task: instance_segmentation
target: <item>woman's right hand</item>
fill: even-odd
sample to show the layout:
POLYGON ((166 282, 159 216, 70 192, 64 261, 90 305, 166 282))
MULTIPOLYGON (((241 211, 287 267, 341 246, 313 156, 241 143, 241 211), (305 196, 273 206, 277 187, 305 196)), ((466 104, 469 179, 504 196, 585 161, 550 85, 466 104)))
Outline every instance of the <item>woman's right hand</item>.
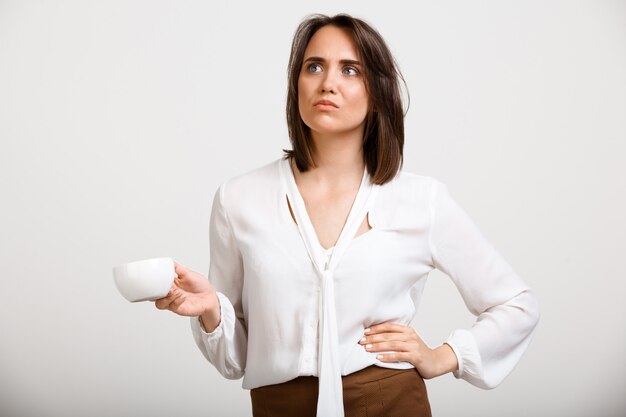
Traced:
POLYGON ((167 296, 155 301, 156 308, 163 310, 169 310, 179 315, 192 317, 203 316, 203 321, 207 327, 215 327, 219 324, 220 318, 220 306, 216 291, 206 277, 174 261, 176 275, 177 275, 167 296))

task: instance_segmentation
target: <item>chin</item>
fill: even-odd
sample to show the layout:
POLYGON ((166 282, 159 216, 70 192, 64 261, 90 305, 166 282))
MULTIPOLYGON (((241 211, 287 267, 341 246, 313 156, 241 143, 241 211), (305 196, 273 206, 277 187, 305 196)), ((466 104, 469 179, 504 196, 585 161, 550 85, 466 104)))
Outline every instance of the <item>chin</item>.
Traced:
POLYGON ((320 127, 316 128, 311 128, 311 131, 317 134, 322 135, 337 135, 350 133, 354 130, 352 129, 334 128, 324 127, 320 127))
POLYGON ((345 134, 353 132, 362 128, 363 124, 350 124, 331 122, 333 123, 318 123, 320 122, 312 123, 305 123, 311 131, 323 135, 332 135, 345 134))

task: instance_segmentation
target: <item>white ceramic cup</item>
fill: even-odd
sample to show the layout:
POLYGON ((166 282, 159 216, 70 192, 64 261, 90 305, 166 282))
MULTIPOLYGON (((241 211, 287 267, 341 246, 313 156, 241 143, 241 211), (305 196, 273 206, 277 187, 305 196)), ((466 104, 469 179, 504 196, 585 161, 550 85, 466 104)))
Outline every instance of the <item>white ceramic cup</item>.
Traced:
POLYGON ((113 268, 113 273, 116 286, 119 292, 130 302, 137 302, 141 301, 154 300, 165 297, 168 293, 176 276, 174 267, 174 263, 172 259, 168 257, 162 257, 137 261, 117 266, 113 268))

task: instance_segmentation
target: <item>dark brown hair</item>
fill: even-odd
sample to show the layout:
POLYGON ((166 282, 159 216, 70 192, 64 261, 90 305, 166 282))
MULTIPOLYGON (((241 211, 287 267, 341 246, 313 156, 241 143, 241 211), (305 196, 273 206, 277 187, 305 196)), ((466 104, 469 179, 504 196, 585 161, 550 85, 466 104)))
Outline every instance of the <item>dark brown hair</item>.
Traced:
POLYGON ((404 85, 404 80, 388 47, 379 33, 364 21, 345 14, 338 14, 331 17, 319 14, 307 16, 299 25, 294 35, 288 67, 288 89, 286 112, 289 136, 293 149, 284 151, 287 158, 293 158, 299 170, 304 172, 313 166, 310 129, 301 118, 298 105, 298 81, 303 62, 305 49, 313 35, 322 27, 330 25, 345 29, 351 34, 356 44, 360 60, 362 61, 365 80, 365 86, 370 98, 370 110, 366 117, 363 142, 364 161, 373 184, 383 184, 393 179, 400 169, 403 161, 404 129, 404 113, 400 89, 400 80, 404 85))

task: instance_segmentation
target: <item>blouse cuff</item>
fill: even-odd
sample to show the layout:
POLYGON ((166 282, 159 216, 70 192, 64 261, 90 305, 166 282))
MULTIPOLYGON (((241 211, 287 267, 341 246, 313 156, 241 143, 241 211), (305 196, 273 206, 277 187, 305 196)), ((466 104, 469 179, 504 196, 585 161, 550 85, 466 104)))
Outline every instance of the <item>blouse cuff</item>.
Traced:
POLYGON ((207 341, 215 340, 221 338, 224 332, 224 323, 229 320, 225 319, 231 312, 234 318, 234 311, 229 311, 228 310, 228 306, 230 306, 230 303, 226 296, 219 292, 216 292, 218 299, 220 307, 220 321, 217 327, 211 332, 206 332, 202 323, 200 316, 192 318, 192 326, 197 328, 207 341))
POLYGON ((445 342, 451 347, 457 357, 458 369, 453 372, 454 377, 458 379, 463 379, 478 387, 487 388, 484 382, 482 360, 475 340, 471 332, 465 329, 458 329, 453 332, 445 342))

